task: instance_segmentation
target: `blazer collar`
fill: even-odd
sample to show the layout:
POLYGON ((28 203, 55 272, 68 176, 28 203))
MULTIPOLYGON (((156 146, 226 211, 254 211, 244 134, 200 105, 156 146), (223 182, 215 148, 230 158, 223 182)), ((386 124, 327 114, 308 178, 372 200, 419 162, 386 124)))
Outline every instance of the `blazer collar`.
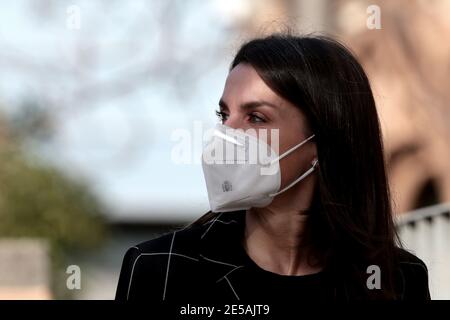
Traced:
POLYGON ((202 226, 200 236, 199 256, 206 263, 210 264, 210 270, 218 280, 234 270, 245 267, 246 263, 246 254, 242 245, 242 241, 244 233, 246 209, 236 211, 219 213, 216 217, 202 226))

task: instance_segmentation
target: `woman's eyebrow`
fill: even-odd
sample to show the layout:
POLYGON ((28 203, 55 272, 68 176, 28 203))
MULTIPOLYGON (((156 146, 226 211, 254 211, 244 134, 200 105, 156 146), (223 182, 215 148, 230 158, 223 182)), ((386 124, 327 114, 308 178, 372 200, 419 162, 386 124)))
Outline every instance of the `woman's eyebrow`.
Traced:
MULTIPOLYGON (((262 106, 267 106, 275 108, 279 108, 276 105, 267 101, 261 100, 257 100, 259 101, 252 101, 244 103, 240 105, 240 108, 245 109, 249 109, 256 108, 262 106)), ((228 106, 223 99, 220 99, 219 104, 220 107, 225 110, 229 110, 228 106)))

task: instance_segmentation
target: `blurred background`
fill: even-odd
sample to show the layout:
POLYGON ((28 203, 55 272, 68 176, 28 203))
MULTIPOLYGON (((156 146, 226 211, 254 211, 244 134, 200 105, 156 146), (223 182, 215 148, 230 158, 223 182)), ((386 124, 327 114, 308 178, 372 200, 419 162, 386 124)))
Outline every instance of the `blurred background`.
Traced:
POLYGON ((0 2, 0 299, 113 299, 123 256, 127 248, 196 219, 210 209, 200 163, 201 143, 188 154, 185 164, 174 161, 174 147, 180 139, 180 131, 199 139, 196 130, 213 126, 217 122, 215 112, 233 55, 241 43, 250 38, 289 28, 301 33, 325 33, 343 41, 356 53, 369 75, 379 110, 386 147, 389 175, 398 227, 406 246, 426 262, 429 268, 432 299, 450 299, 450 62, 450 0, 413 1, 315 0, 220 0, 202 1, 134 0, 130 1, 92 0, 17 0, 0 2))

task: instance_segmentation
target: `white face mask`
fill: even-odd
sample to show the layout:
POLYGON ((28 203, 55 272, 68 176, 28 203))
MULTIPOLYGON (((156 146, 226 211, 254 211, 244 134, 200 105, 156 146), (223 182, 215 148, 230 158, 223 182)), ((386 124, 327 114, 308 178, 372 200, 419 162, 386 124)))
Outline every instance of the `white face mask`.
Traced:
POLYGON ((254 135, 246 133, 241 129, 234 129, 218 122, 213 136, 203 150, 202 159, 202 167, 205 179, 211 211, 216 212, 224 212, 247 209, 254 207, 264 207, 270 204, 275 196, 287 190, 305 178, 314 171, 318 161, 314 161, 309 169, 299 177, 281 190, 281 176, 279 164, 279 160, 292 152, 314 137, 312 135, 279 156, 264 140, 258 138, 254 135))

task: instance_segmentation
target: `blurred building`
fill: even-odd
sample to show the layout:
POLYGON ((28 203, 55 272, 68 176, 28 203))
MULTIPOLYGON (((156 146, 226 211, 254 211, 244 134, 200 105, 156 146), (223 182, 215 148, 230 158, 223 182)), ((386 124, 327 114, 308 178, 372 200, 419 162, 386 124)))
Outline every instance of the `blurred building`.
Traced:
MULTIPOLYGON (((450 92, 447 87, 450 80, 450 42, 443 39, 450 38, 450 6, 448 1, 371 1, 381 7, 381 30, 371 30, 362 27, 358 30, 342 28, 343 34, 351 48, 355 51, 367 71, 372 84, 383 128, 390 182, 392 186, 396 210, 399 213, 442 202, 450 201, 450 121, 450 92)), ((364 5, 364 1, 342 1, 343 11, 347 7, 364 5)), ((357 21, 364 20, 367 16, 364 10, 359 10, 363 17, 352 16, 350 20, 357 21)))
POLYGON ((0 300, 10 300, 19 299, 36 300, 51 299, 52 295, 50 285, 50 264, 48 247, 47 242, 39 239, 0 239, 0 300))

